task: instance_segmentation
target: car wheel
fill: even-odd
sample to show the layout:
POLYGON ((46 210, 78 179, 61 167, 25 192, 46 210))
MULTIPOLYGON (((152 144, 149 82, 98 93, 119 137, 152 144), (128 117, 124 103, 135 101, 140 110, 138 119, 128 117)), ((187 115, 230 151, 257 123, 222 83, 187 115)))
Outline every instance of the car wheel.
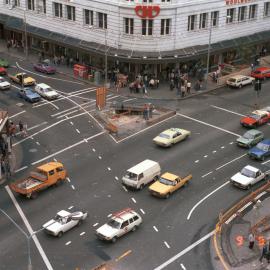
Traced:
POLYGON ((159 179, 159 176, 155 176, 153 180, 156 181, 159 179))
POLYGON ((137 230, 137 226, 135 226, 132 228, 132 232, 135 232, 137 230))
POLYGON ((78 228, 82 223, 82 220, 79 220, 78 225, 77 223, 78 228))
POLYGON ((31 192, 30 198, 33 199, 37 198, 38 195, 37 192, 33 192, 32 194, 31 192))
POLYGON ((242 84, 240 84, 239 87, 240 90, 242 88, 242 84))
POLYGON ((170 196, 170 193, 167 193, 165 197, 167 200, 170 196))
POLYGON ((63 236, 63 232, 61 231, 60 231, 57 236, 59 238, 61 238, 63 236))
POLYGON ((144 187, 144 184, 143 184, 139 186, 139 188, 141 191, 144 187))
POLYGON ((251 184, 250 183, 247 187, 248 191, 251 187, 251 184))
POLYGON ((113 237, 111 241, 113 242, 111 243, 115 243, 117 241, 117 237, 113 237))

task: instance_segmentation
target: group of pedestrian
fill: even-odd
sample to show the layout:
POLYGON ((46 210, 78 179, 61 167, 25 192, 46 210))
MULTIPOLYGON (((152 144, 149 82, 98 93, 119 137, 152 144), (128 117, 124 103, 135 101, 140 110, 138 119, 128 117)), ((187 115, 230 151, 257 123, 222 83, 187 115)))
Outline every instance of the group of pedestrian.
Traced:
POLYGON ((188 74, 186 73, 182 75, 178 72, 176 72, 172 71, 170 74, 170 89, 172 92, 175 87, 177 91, 177 95, 181 95, 181 97, 185 97, 185 96, 190 94, 192 85, 191 82, 188 77, 188 74))
POLYGON ((17 133, 16 130, 17 132, 17 128, 18 126, 19 131, 19 135, 22 137, 26 137, 27 135, 27 125, 25 124, 20 120, 17 126, 15 124, 11 121, 9 122, 8 127, 8 135, 11 137, 16 137, 17 133))
POLYGON ((144 120, 148 120, 153 117, 153 111, 154 107, 152 103, 148 103, 144 104, 143 112, 143 116, 144 120))

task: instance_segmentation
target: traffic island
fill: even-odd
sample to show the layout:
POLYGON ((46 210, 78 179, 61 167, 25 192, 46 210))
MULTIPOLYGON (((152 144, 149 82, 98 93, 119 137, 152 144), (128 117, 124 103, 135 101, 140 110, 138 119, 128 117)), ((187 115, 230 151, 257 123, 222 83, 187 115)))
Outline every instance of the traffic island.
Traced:
POLYGON ((114 138, 117 142, 142 131, 175 115, 177 111, 175 111, 161 107, 154 106, 150 103, 130 103, 116 102, 118 103, 113 103, 109 106, 105 107, 102 111, 95 111, 94 116, 114 138))
POLYGON ((259 260, 262 253, 262 249, 265 243, 267 243, 270 238, 270 215, 269 211, 270 207, 270 183, 268 182, 267 184, 249 195, 236 204, 223 215, 220 216, 220 219, 216 227, 216 231, 211 242, 211 256, 214 269, 219 270, 223 269, 228 270, 257 270, 270 269, 270 264, 267 263, 267 259, 263 257, 262 262, 259 260), (255 237, 254 248, 249 248, 249 235, 252 233, 255 237), (226 215, 227 212, 231 215, 226 215))

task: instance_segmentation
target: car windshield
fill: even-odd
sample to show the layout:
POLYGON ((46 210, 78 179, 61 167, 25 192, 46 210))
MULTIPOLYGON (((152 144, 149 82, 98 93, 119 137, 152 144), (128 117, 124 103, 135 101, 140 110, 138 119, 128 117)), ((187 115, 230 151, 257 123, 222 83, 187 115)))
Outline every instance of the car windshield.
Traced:
POLYGON ((231 78, 227 81, 232 82, 236 82, 236 79, 235 78, 231 78))
POLYGON ((248 139, 253 139, 254 137, 254 135, 248 132, 246 132, 243 136, 243 138, 248 139))
POLYGON ((259 120, 260 118, 260 116, 256 114, 250 114, 249 117, 255 119, 255 120, 259 120))
POLYGON ((30 95, 35 94, 30 90, 25 90, 25 94, 28 95, 30 95))
POLYGON ((255 177, 255 172, 250 170, 246 168, 244 168, 241 170, 241 174, 248 177, 255 177))
POLYGON ((127 178, 131 179, 132 180, 136 180, 137 178, 137 174, 135 174, 131 172, 126 172, 128 173, 124 176, 127 178))
POLYGON ((261 150, 264 151, 268 151, 269 146, 268 145, 263 143, 259 143, 256 147, 261 150))
POLYGON ((118 229, 119 229, 121 224, 115 220, 114 219, 110 219, 107 224, 112 227, 118 229))
POLYGON ((173 181, 168 180, 164 178, 160 177, 159 180, 160 183, 167 185, 173 185, 173 181))
POLYGON ((53 91, 52 88, 48 87, 49 88, 44 88, 43 90, 46 94, 46 92, 50 92, 53 91))
POLYGON ((4 82, 5 80, 2 78, 0 78, 0 82, 4 82))
POLYGON ((54 220, 60 222, 62 218, 62 217, 57 214, 54 218, 54 220))
POLYGON ((167 139, 170 139, 170 136, 169 135, 164 133, 160 133, 159 136, 159 137, 167 139))

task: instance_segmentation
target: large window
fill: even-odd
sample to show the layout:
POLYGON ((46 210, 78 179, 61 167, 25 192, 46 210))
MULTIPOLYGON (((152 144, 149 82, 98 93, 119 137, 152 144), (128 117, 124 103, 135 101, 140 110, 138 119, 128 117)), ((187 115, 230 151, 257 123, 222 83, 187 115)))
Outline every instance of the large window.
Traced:
POLYGON ((188 17, 188 31, 191 31, 196 29, 197 19, 197 15, 191 15, 189 16, 188 17))
POLYGON ((249 19, 255 19, 257 15, 257 9, 258 5, 256 4, 252 5, 250 5, 249 8, 249 19))
POLYGON ((92 25, 94 24, 93 11, 91 10, 84 9, 84 24, 87 25, 92 25))
POLYGON ((27 6, 28 10, 35 10, 35 1, 33 0, 27 0, 27 6))
POLYGON ((243 7, 239 7, 238 10, 238 20, 239 22, 244 21, 246 20, 246 16, 247 8, 246 6, 241 6, 243 7))
POLYGON ((207 28, 208 15, 207 13, 203 13, 201 14, 200 15, 200 22, 199 27, 200 29, 204 29, 207 28))
POLYGON ((45 13, 46 13, 46 0, 42 0, 42 12, 45 13))
POLYGON ((62 18, 63 16, 62 4, 53 2, 53 8, 54 16, 57 17, 62 18))
POLYGON ((126 34, 133 34, 134 32, 134 19, 132 18, 124 18, 124 30, 126 34))
POLYGON ((68 16, 66 16, 68 20, 70 20, 75 21, 76 19, 75 15, 76 11, 75 7, 73 6, 71 6, 67 5, 66 8, 66 15, 68 16))
POLYGON ((98 16, 98 27, 103 29, 107 29, 107 14, 98 12, 97 14, 98 16))
POLYGON ((235 19, 236 9, 234 8, 230 8, 232 9, 227 9, 227 14, 226 23, 233 23, 235 19))
POLYGON ((168 35, 170 34, 171 20, 172 19, 161 19, 161 30, 160 34, 163 35, 168 35))
POLYGON ((265 2, 264 5, 264 16, 270 16, 270 2, 265 2))
POLYGON ((211 12, 211 19, 212 27, 217 27, 219 22, 219 11, 213 11, 215 12, 211 12))
POLYGON ((153 35, 153 20, 142 19, 142 35, 153 35))

